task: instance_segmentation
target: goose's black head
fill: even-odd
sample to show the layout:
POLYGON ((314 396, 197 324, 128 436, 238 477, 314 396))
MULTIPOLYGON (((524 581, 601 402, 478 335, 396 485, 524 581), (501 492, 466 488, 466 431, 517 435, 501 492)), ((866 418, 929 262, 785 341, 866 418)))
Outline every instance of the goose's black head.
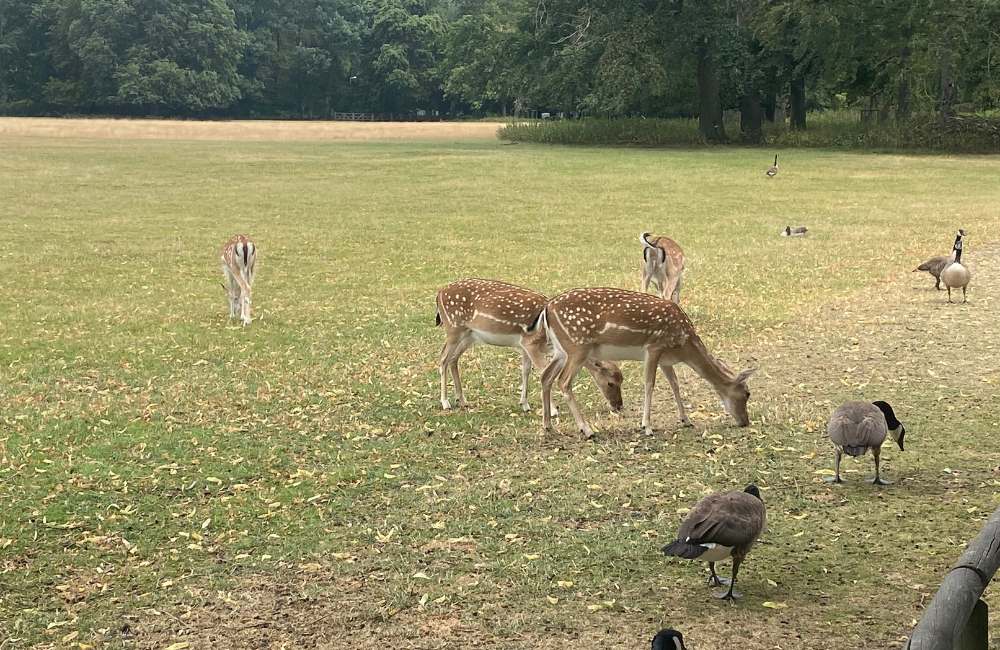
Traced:
POLYGON ((763 502, 759 488, 754 484, 749 484, 744 490, 744 492, 750 494, 763 502))
POLYGON ((791 230, 790 226, 786 226, 785 230, 785 234, 786 236, 790 236, 791 234, 791 230))
POLYGON ((904 449, 905 427, 896 417, 892 407, 886 401, 876 401, 872 403, 881 410, 885 418, 887 427, 902 452, 904 449))
POLYGON ((654 637, 652 641, 652 650, 686 650, 683 640, 683 635, 678 631, 671 629, 662 629, 654 637))

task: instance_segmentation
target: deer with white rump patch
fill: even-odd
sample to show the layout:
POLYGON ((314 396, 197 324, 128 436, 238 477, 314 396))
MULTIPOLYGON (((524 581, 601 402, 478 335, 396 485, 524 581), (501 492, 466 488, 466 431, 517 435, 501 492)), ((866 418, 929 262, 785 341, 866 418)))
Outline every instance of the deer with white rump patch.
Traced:
POLYGON ((651 237, 649 232, 642 232, 639 239, 643 245, 642 292, 646 292, 650 283, 656 284, 662 297, 679 304, 679 298, 685 265, 685 257, 682 249, 675 241, 667 237, 651 237))
MULTIPOLYGON (((451 409, 447 388, 447 373, 451 371, 458 407, 466 407, 458 366, 459 357, 469 348, 479 343, 520 349, 522 358, 522 377, 520 395, 520 406, 526 412, 530 410, 527 398, 528 382, 532 366, 543 369, 548 365, 551 351, 544 329, 533 328, 546 302, 546 297, 533 291, 499 281, 470 278, 457 281, 439 290, 436 299, 437 307, 436 324, 444 327, 447 338, 440 357, 441 404, 444 409, 451 409)), ((617 364, 585 359, 581 364, 589 371, 612 409, 620 412, 623 404, 621 391, 622 375, 617 364)))
POLYGON ((550 300, 539 318, 555 351, 554 358, 542 374, 543 427, 551 431, 551 417, 546 407, 550 402, 552 385, 557 381, 581 432, 588 438, 594 433, 584 419, 572 391, 573 380, 586 359, 644 361, 645 384, 642 425, 648 435, 652 433, 650 418, 652 395, 658 366, 670 382, 682 424, 689 424, 672 365, 683 362, 713 386, 727 411, 742 428, 749 425, 747 402, 750 395, 746 382, 754 370, 749 369, 736 374, 709 353, 686 315, 676 303, 648 294, 612 288, 587 288, 568 291, 550 300))
POLYGON ((253 241, 245 235, 236 235, 225 243, 221 252, 222 270, 227 283, 223 285, 226 290, 229 301, 231 319, 238 314, 244 326, 250 325, 251 319, 252 286, 254 278, 257 249, 253 241))

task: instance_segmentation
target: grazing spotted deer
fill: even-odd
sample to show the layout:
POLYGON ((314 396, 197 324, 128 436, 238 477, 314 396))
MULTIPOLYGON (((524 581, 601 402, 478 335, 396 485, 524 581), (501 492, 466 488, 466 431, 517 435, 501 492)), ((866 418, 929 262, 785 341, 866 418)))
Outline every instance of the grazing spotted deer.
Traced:
MULTIPOLYGON (((531 410, 527 399, 528 382, 532 365, 542 370, 548 365, 551 349, 544 330, 532 329, 545 305, 546 297, 533 291, 499 281, 470 278, 457 281, 446 286, 437 292, 436 303, 437 307, 436 324, 445 327, 446 341, 440 356, 441 405, 445 409, 452 408, 447 393, 447 372, 451 371, 458 407, 465 407, 458 365, 459 358, 469 348, 479 343, 521 349, 522 371, 520 397, 521 408, 526 412, 531 410)), ((581 364, 590 372, 612 410, 621 411, 623 403, 621 391, 622 375, 616 364, 585 359, 581 364)))
POLYGON ((580 430, 588 439, 594 433, 583 417, 572 390, 573 380, 586 359, 617 360, 639 360, 644 362, 645 386, 642 425, 648 435, 652 433, 650 418, 652 395, 658 366, 670 381, 682 423, 687 421, 672 365, 683 362, 711 384, 720 397, 726 410, 742 428, 749 425, 747 403, 750 393, 745 383, 754 370, 745 370, 736 375, 709 353, 685 313, 673 302, 647 294, 612 288, 588 288, 568 291, 550 300, 539 318, 538 326, 545 329, 556 354, 542 374, 543 422, 545 430, 552 430, 549 410, 552 385, 557 381, 580 430))
POLYGON ((235 235, 223 245, 221 256, 222 270, 227 283, 223 285, 227 292, 230 309, 230 319, 238 314, 244 326, 250 325, 251 319, 252 285, 254 278, 257 249, 253 241, 245 235, 235 235))
POLYGON ((639 236, 643 246, 642 291, 646 292, 651 281, 656 284, 662 297, 679 304, 679 297, 685 264, 684 252, 675 241, 666 237, 651 238, 649 232, 644 232, 639 236))

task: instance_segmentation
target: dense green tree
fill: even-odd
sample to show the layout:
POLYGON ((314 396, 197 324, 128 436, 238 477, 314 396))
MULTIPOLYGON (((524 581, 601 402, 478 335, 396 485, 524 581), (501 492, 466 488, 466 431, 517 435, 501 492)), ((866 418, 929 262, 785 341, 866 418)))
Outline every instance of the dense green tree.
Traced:
POLYGON ((52 73, 44 82, 43 100, 52 105, 71 108, 167 113, 206 112, 229 107, 240 97, 241 87, 237 66, 243 54, 244 42, 242 33, 236 29, 233 12, 223 0, 46 0, 35 7, 35 17, 45 15, 49 21, 47 55, 52 73))
POLYGON ((333 110, 349 110, 354 89, 350 78, 357 73, 361 14, 356 4, 345 0, 243 0, 235 3, 238 23, 247 35, 247 49, 240 71, 248 81, 247 99, 244 104, 249 112, 307 116, 329 116, 333 110))
POLYGON ((865 108, 868 117, 908 119, 914 112, 938 111, 945 121, 957 111, 1000 109, 1000 2, 994 0, 638 0, 626 3, 607 0, 95 0, 0 0, 0 110, 325 117, 343 110, 406 114, 422 109, 454 113, 544 111, 598 115, 697 116, 705 140, 726 141, 724 111, 740 110, 742 139, 759 141, 762 121, 787 104, 794 128, 804 128, 807 109, 836 105, 865 108))
POLYGON ((363 6, 367 27, 363 40, 363 76, 360 83, 379 110, 394 113, 439 107, 442 99, 436 68, 443 42, 444 22, 440 15, 431 12, 427 0, 367 0, 363 6))

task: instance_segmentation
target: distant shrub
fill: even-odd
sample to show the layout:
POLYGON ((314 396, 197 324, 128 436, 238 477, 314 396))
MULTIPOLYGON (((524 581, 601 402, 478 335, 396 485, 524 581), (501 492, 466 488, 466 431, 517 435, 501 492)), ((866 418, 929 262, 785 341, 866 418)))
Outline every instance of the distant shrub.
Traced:
MULTIPOLYGON (((791 130, 782 124, 765 123, 763 141, 760 146, 842 148, 876 150, 916 150, 985 153, 1000 153, 1000 118, 980 116, 958 116, 943 122, 936 115, 919 115, 903 122, 862 122, 851 110, 810 114, 807 129, 800 131, 791 130)), ((695 119, 585 118, 577 120, 527 121, 510 123, 500 130, 499 138, 510 141, 573 145, 695 146, 707 144, 699 132, 695 119)), ((730 121, 724 126, 734 144, 741 144, 738 122, 730 121)))

